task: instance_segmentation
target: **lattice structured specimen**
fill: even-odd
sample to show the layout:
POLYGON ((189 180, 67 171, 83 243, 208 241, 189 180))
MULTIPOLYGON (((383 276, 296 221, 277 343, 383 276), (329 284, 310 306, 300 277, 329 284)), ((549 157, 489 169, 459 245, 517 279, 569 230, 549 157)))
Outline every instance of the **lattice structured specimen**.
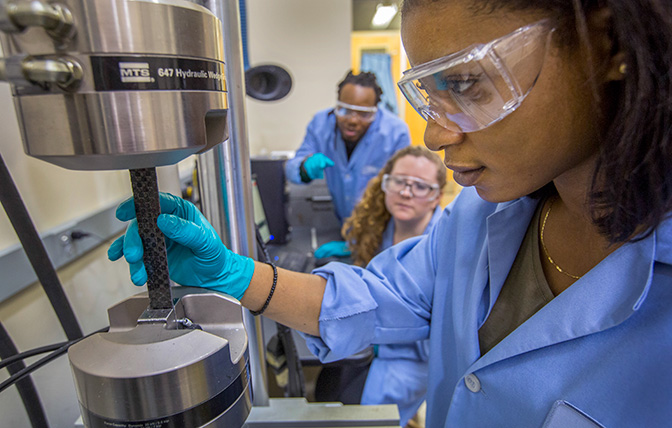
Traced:
POLYGON ((147 284, 150 301, 149 309, 167 309, 172 308, 172 299, 171 294, 165 242, 163 233, 159 230, 156 221, 160 211, 157 177, 155 168, 130 169, 131 182, 134 196, 134 202, 139 233, 142 240, 144 253, 143 258, 148 278, 147 284))

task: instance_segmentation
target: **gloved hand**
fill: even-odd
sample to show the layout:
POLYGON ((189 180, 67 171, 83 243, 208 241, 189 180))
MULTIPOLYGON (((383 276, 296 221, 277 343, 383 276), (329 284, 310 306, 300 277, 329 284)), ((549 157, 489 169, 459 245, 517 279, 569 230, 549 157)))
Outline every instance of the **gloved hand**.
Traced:
POLYGON ((324 154, 318 152, 308 157, 304 160, 302 165, 306 172, 306 173, 311 180, 316 179, 322 179, 324 176, 323 172, 324 168, 334 166, 334 162, 324 154))
POLYGON ((318 259, 328 257, 346 257, 351 255, 351 251, 349 250, 345 241, 332 241, 324 244, 317 248, 314 253, 314 257, 318 259))
MULTIPOLYGON (((170 276, 175 282, 184 286, 203 287, 226 293, 240 300, 249 286, 254 270, 254 261, 250 258, 235 254, 224 246, 214 229, 196 207, 189 202, 168 193, 160 193, 160 205, 162 214, 158 215, 157 224, 166 237, 167 256, 170 276)), ((147 280, 146 270, 142 261, 143 249, 138 230, 133 197, 122 203, 117 209, 116 216, 121 221, 131 221, 124 236, 114 241, 108 250, 108 258, 114 261, 124 256, 130 266, 131 280, 137 286, 143 285, 147 280)))

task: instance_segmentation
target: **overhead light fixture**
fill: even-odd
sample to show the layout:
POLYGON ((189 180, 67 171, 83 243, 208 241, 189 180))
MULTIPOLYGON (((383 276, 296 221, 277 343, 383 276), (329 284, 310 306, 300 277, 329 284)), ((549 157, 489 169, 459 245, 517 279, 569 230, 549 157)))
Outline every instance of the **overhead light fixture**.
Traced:
POLYGON ((372 20, 371 24, 372 28, 377 29, 383 29, 387 27, 395 16, 397 14, 398 8, 396 4, 387 4, 379 3, 376 7, 376 12, 372 20))

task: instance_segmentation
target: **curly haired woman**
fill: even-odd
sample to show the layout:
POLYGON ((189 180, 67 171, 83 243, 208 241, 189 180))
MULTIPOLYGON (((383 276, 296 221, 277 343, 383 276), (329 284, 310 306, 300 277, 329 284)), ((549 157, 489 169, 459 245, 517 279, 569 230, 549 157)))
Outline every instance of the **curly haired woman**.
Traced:
MULTIPOLYGON (((420 146, 412 146, 397 151, 378 174, 368 184, 363 197, 344 224, 342 232, 351 251, 354 263, 363 267, 379 252, 409 238, 425 234, 439 218, 442 210, 439 204, 446 181, 446 169, 439 156, 420 146)), ((377 346, 377 355, 371 364, 361 400, 361 404, 398 404, 402 426, 406 426, 424 400, 427 386, 428 358, 428 340, 410 344, 377 346)))

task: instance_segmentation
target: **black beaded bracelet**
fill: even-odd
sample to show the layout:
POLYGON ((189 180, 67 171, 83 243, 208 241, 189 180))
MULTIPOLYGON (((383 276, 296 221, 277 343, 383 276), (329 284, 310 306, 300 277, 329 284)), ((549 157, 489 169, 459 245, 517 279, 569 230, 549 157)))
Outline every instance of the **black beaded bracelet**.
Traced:
POLYGON ((266 310, 269 305, 275 290, 277 283, 278 274, 277 269, 275 265, 271 263, 266 263, 273 268, 273 282, 268 296, 262 308, 258 311, 254 311, 250 310, 250 313, 255 316, 261 315, 266 310))
POLYGON ((308 183, 312 181, 307 172, 304 165, 307 158, 307 156, 302 162, 300 165, 299 170, 300 174, 300 178, 303 183, 308 183))

